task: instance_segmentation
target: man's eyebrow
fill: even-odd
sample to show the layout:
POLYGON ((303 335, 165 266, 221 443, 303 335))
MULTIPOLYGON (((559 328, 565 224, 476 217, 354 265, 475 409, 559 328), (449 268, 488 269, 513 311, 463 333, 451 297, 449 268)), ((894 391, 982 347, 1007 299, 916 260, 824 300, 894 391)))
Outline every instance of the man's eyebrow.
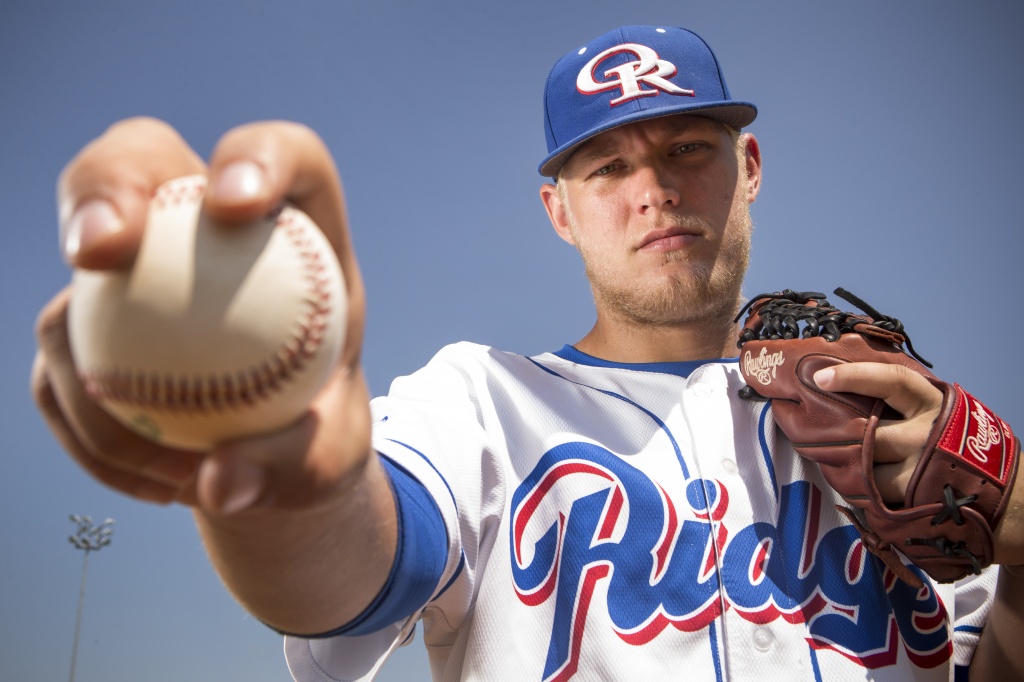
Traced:
POLYGON ((618 151, 617 145, 607 142, 594 141, 586 144, 573 155, 579 163, 587 163, 595 159, 616 155, 618 151))
POLYGON ((716 122, 705 119, 697 121, 695 117, 691 119, 677 120, 670 123, 668 130, 671 135, 675 135, 693 132, 702 132, 706 130, 715 130, 716 122))
MULTIPOLYGON (((601 158, 613 157, 619 153, 619 146, 612 140, 593 139, 587 142, 571 156, 575 163, 587 164, 601 158)), ((666 135, 670 137, 686 134, 703 134, 708 131, 714 130, 715 122, 710 120, 693 118, 681 118, 667 123, 666 135)))

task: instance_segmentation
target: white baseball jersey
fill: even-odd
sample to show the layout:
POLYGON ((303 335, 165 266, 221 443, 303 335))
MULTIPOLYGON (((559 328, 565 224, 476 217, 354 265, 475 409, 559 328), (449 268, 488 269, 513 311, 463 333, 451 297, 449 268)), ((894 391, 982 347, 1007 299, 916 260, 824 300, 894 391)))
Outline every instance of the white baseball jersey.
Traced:
POLYGON ((996 568, 949 586, 934 584, 917 569, 927 585, 918 591, 901 581, 865 550, 855 529, 833 507, 840 502, 813 464, 799 457, 775 427, 769 404, 739 399, 742 383, 736 360, 628 365, 605 362, 567 348, 531 358, 466 343, 446 347, 421 371, 395 381, 389 396, 373 401, 375 447, 381 455, 413 475, 428 490, 444 523, 434 542, 443 550, 444 569, 431 600, 407 619, 372 635, 319 639, 286 638, 286 651, 293 676, 302 682, 371 679, 393 648, 407 641, 420 620, 435 680, 763 680, 953 680, 955 666, 968 665, 991 604, 996 568))

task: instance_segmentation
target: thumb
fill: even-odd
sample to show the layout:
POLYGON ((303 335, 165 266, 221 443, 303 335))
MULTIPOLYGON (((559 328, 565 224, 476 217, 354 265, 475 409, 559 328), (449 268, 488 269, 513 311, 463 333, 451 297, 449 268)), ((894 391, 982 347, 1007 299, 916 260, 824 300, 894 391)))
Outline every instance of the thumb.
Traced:
POLYGON ((942 393, 927 378, 907 367, 898 364, 867 362, 853 362, 834 365, 817 371, 812 377, 818 387, 829 392, 844 392, 881 399, 907 419, 938 408, 942 401, 942 393))

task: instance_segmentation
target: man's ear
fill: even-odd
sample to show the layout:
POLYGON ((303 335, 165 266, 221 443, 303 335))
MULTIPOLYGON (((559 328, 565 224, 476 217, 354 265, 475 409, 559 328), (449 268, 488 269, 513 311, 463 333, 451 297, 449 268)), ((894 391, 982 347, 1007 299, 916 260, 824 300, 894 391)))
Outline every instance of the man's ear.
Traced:
POLYGON ((574 246, 576 245, 572 233, 568 216, 568 209, 564 204, 556 184, 546 183, 541 186, 539 191, 541 200, 544 205, 551 223, 554 229, 561 239, 574 246))
POLYGON ((743 148, 747 187, 746 192, 748 203, 754 203, 759 192, 762 178, 762 165, 759 145, 754 135, 750 133, 743 133, 739 142, 743 148))

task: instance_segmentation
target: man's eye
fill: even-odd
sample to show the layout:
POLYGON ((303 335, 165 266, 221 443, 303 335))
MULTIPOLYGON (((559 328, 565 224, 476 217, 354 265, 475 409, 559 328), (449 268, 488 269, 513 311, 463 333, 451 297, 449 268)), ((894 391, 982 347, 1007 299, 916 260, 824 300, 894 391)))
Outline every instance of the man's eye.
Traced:
POLYGON ((673 152, 673 155, 680 155, 690 153, 697 150, 701 147, 701 143, 685 143, 676 147, 673 152))
POLYGON ((597 176, 607 175, 612 172, 618 167, 617 164, 611 163, 613 164, 608 164, 597 169, 593 174, 597 176))

